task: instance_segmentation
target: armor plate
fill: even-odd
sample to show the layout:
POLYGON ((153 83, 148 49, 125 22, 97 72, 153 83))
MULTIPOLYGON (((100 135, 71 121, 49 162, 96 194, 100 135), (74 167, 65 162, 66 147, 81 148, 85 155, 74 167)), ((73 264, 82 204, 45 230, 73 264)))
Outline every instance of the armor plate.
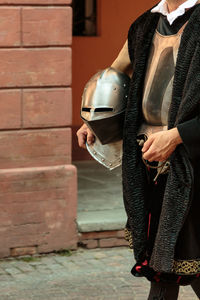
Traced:
POLYGON ((93 145, 87 145, 87 148, 90 154, 100 163, 109 169, 113 169, 121 164, 122 152, 122 139, 124 118, 128 95, 130 79, 129 76, 112 68, 108 68, 95 74, 86 85, 82 96, 81 117, 83 120, 92 131, 96 137, 93 145))

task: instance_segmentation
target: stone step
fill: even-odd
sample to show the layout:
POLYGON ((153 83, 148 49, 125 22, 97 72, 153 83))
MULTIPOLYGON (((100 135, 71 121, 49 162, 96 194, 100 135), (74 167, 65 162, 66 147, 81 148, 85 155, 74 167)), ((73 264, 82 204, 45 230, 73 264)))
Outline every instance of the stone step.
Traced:
POLYGON ((110 171, 94 161, 84 161, 80 162, 74 162, 78 170, 78 210, 77 225, 79 233, 79 243, 87 248, 109 247, 126 246, 127 242, 124 238, 124 229, 126 222, 126 215, 123 203, 121 177, 121 168, 110 171))
POLYGON ((78 225, 78 231, 81 232, 87 232, 102 231, 119 230, 123 230, 125 226, 126 222, 126 214, 124 209, 120 208, 118 209, 112 209, 114 210, 109 209, 105 210, 89 211, 82 211, 78 213, 77 223, 78 225))

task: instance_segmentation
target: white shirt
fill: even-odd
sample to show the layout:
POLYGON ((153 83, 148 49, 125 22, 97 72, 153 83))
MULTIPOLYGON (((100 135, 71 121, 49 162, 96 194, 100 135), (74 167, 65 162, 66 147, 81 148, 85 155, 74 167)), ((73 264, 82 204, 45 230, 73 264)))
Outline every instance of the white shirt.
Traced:
POLYGON ((169 22, 171 26, 172 24, 177 18, 185 13, 186 9, 188 9, 196 5, 199 0, 188 0, 186 1, 182 4, 175 10, 170 13, 169 14, 167 2, 166 0, 162 0, 158 5, 151 10, 152 13, 160 13, 167 17, 168 22, 169 22))

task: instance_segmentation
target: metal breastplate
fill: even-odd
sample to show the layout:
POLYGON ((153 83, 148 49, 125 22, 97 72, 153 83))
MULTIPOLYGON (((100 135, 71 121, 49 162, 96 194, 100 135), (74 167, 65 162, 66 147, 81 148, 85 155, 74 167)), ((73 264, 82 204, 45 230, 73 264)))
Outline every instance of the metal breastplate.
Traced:
POLYGON ((157 30, 154 36, 149 58, 145 80, 143 98, 142 106, 144 118, 147 123, 153 125, 159 126, 163 126, 167 125, 168 121, 168 113, 171 102, 172 96, 172 90, 174 75, 175 68, 179 45, 180 45, 180 32, 174 35, 166 36, 161 35, 157 30))
POLYGON ((139 130, 138 135, 142 134, 146 134, 148 136, 152 133, 163 130, 167 130, 168 118, 168 114, 172 98, 172 92, 174 76, 175 69, 179 46, 180 45, 181 35, 186 25, 185 23, 184 25, 177 34, 171 35, 166 36, 161 34, 156 30, 152 43, 147 68, 144 85, 144 88, 142 104, 142 110, 144 118, 144 121, 139 130))

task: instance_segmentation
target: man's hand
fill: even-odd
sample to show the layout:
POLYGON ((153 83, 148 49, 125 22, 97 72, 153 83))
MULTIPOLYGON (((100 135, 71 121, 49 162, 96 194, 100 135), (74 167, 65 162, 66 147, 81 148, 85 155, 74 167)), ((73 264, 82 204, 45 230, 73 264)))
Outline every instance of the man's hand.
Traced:
POLYGON ((177 146, 178 144, 182 143, 182 140, 177 129, 178 128, 174 128, 166 131, 161 131, 150 135, 148 139, 144 144, 143 149, 142 147, 143 157, 144 159, 150 161, 148 162, 158 161, 162 161, 160 162, 167 160, 169 157, 173 152, 177 146))
POLYGON ((86 148, 85 144, 87 140, 87 143, 90 145, 94 142, 95 138, 92 132, 87 126, 86 124, 83 124, 79 130, 77 131, 78 143, 80 147, 86 149, 86 148))

